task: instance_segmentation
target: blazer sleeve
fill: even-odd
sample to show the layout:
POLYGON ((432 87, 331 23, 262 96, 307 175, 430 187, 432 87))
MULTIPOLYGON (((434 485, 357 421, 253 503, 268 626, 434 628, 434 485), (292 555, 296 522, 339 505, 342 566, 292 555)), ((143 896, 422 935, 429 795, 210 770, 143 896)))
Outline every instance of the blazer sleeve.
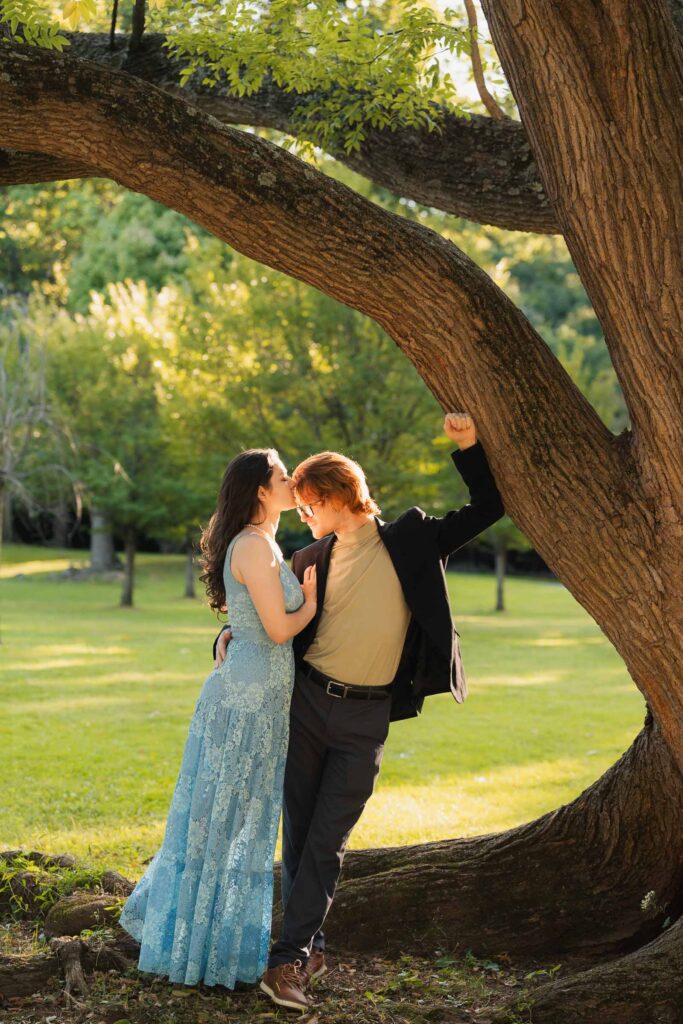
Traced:
POLYGON ((477 442, 471 447, 451 453, 453 461, 469 491, 470 501, 459 509, 450 511, 443 517, 427 517, 424 522, 432 533, 442 558, 446 558, 500 519, 505 513, 503 503, 481 442, 477 442))

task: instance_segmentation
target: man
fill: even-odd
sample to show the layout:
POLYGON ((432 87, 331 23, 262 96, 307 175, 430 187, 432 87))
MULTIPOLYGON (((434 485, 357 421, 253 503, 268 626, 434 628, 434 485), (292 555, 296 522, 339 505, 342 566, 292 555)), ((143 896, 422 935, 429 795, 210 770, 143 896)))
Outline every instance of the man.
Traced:
MULTIPOLYGON (((505 511, 470 415, 446 414, 443 430, 460 448, 451 457, 469 489, 471 502, 441 518, 430 517, 415 506, 390 523, 381 521, 360 467, 342 455, 328 451, 304 460, 292 473, 299 511, 316 541, 293 556, 292 569, 301 581, 307 566, 317 566, 317 614, 294 640, 296 679, 291 708, 289 748, 284 781, 282 880, 283 923, 280 938, 274 943, 261 987, 280 1006, 303 1010, 309 1006, 306 987, 326 970, 322 925, 331 905, 349 836, 375 786, 390 720, 417 716, 427 695, 451 691, 458 704, 466 698, 466 684, 458 639, 452 620, 444 570, 449 555, 501 518, 505 511)), ((217 638, 217 662, 223 661, 230 632, 217 638)))

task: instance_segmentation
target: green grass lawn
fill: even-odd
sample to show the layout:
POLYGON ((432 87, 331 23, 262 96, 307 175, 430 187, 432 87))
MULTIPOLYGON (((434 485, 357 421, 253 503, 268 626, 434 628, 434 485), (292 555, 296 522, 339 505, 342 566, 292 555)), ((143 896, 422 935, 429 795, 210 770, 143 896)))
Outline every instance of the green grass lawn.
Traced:
MULTIPOLYGON (((211 643, 216 631, 215 619, 203 603, 182 598, 184 559, 173 556, 140 556, 135 609, 120 609, 117 583, 50 581, 44 575, 79 559, 80 553, 11 546, 4 549, 0 580, 2 628, 0 848, 23 846, 51 852, 71 852, 93 864, 105 864, 134 877, 159 844, 193 706, 211 665, 211 643)), ((392 725, 379 786, 353 836, 351 846, 389 845, 484 833, 521 823, 572 799, 606 769, 629 744, 642 723, 644 706, 622 663, 600 631, 563 587, 553 582, 512 579, 507 583, 507 612, 493 613, 494 583, 489 575, 449 574, 449 584, 470 687, 468 702, 458 707, 449 695, 429 698, 419 719, 392 725)))

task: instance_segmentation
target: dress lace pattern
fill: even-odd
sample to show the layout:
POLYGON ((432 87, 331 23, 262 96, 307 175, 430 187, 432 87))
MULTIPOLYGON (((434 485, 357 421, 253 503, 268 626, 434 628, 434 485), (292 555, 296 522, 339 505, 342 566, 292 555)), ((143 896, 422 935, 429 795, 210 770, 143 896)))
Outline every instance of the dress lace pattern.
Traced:
MULTIPOLYGON (((233 638, 223 665, 208 676, 198 700, 190 728, 161 847, 124 906, 120 923, 140 944, 139 970, 166 976, 175 983, 233 986, 236 981, 255 982, 267 966, 273 894, 273 861, 280 813, 294 669, 291 640, 278 646, 267 636, 245 586, 236 580, 229 569, 234 539, 227 550, 224 577, 233 638)), ((298 580, 282 560, 280 574, 287 612, 298 609, 304 600, 298 580)))

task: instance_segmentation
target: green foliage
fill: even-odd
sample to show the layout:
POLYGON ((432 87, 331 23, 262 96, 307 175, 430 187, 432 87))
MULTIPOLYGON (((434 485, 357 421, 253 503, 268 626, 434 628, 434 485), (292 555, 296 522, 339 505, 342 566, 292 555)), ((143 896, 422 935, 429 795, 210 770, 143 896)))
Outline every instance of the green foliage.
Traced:
POLYGON ((44 331, 50 338, 49 385, 55 401, 59 403, 63 419, 69 422, 74 444, 74 470, 89 501, 100 507, 120 530, 137 532, 163 524, 171 517, 168 466, 165 456, 167 447, 160 415, 160 387, 156 362, 157 333, 163 326, 163 312, 148 301, 144 286, 128 289, 122 285, 109 286, 109 303, 96 294, 87 316, 70 317, 66 310, 55 311, 50 305, 34 301, 31 308, 31 328, 37 335, 44 331))
MULTIPOLYGON (((59 51, 69 44, 68 39, 60 34, 58 24, 44 6, 34 0, 0 0, 0 23, 5 22, 10 28, 12 41, 21 44, 25 43, 59 51)), ((0 34, 0 42, 8 42, 7 37, 0 34)), ((94 0, 80 0, 81 3, 92 3, 94 0)))
MULTIPOLYGON (((166 32, 169 53, 185 60, 180 83, 219 85, 237 96, 251 95, 272 81, 298 99, 291 114, 291 130, 297 141, 282 139, 283 146, 293 146, 313 157, 315 145, 331 151, 357 151, 370 130, 410 127, 438 130, 444 107, 463 116, 483 109, 479 98, 462 92, 463 70, 453 71, 458 59, 469 57, 472 42, 461 4, 437 12, 431 3, 420 0, 279 0, 267 4, 241 0, 148 0, 147 29, 166 32)), ((19 40, 55 49, 68 45, 68 39, 58 34, 58 22, 72 29, 103 31, 108 27, 109 4, 102 0, 0 0, 10 12, 19 40)), ((490 41, 480 33, 477 41, 483 66, 492 87, 498 87, 500 105, 511 116, 516 109, 490 41)), ((119 31, 130 31, 130 4, 119 11, 119 31)), ((472 71, 468 61, 466 75, 472 80, 472 71)))
MULTIPOLYGON (((70 295, 70 275, 73 262, 98 232, 127 194, 113 182, 102 179, 84 179, 38 185, 22 185, 0 190, 0 280, 5 294, 26 297, 36 288, 44 295, 65 304, 70 295)), ((111 274, 107 281, 116 279, 111 274)))
POLYGON ((0 539, 6 503, 23 506, 30 514, 36 514, 68 495, 71 489, 68 471, 68 435, 62 428, 46 378, 47 353, 44 338, 32 337, 25 324, 26 309, 22 303, 9 298, 0 305, 0 539))
MULTIPOLYGON (((122 438, 145 425, 119 388, 124 386, 111 345, 134 349, 145 335, 156 425, 148 438, 161 466, 154 488, 163 514, 141 515, 140 526, 148 535, 178 543, 195 534, 211 512, 223 467, 239 449, 263 442, 279 448, 290 466, 313 451, 328 447, 344 451, 361 461, 387 518, 416 502, 437 515, 465 497, 455 486, 446 443, 440 436, 440 410, 413 368, 376 324, 316 291, 238 255, 208 233, 143 197, 129 194, 107 181, 13 188, 4 199, 6 216, 0 236, 0 262, 12 293, 38 288, 51 301, 35 325, 34 338, 48 340, 58 363, 68 366, 68 387, 55 383, 69 430, 81 436, 78 477, 93 496, 92 455, 100 450, 100 483, 113 499, 119 499, 127 478, 112 471, 117 462, 129 476, 130 452, 115 453, 102 433, 122 438), (112 376, 108 395, 93 377, 93 360, 99 364, 103 381, 112 376), (92 288, 100 294, 90 309, 92 288)), ((431 211, 375 187, 329 160, 325 169, 393 211, 441 232, 473 258, 526 312, 612 430, 626 423, 623 402, 597 322, 562 241, 480 227, 431 211)), ((490 539, 496 543, 503 530, 511 547, 528 544, 507 520, 495 526, 490 539)), ((288 543, 306 532, 293 523, 288 543)))
POLYGON ((416 0, 346 0, 278 0, 262 5, 243 0, 181 0, 160 13, 159 24, 168 31, 169 52, 187 60, 180 82, 198 81, 207 86, 220 84, 236 95, 251 95, 270 81, 302 98, 294 110, 295 132, 301 142, 331 150, 341 146, 347 153, 358 149, 372 128, 424 127, 431 131, 439 125, 435 103, 448 103, 452 110, 465 114, 452 78, 439 56, 443 54, 462 56, 469 51, 469 34, 460 22, 460 13, 447 8, 438 19, 431 7, 416 0))
POLYGON ((145 281, 151 290, 158 291, 167 283, 181 281, 187 270, 188 260, 185 250, 188 221, 181 215, 150 200, 144 196, 119 190, 117 195, 109 200, 107 216, 96 218, 82 235, 79 250, 72 263, 68 278, 70 309, 87 311, 91 291, 105 292, 110 282, 119 282, 127 280, 145 281))
MULTIPOLYGON (((432 506, 442 498, 435 478, 448 463, 447 444, 434 446, 434 438, 440 433, 441 411, 410 363, 406 361, 391 339, 373 322, 319 292, 235 254, 227 268, 220 268, 217 243, 211 239, 195 245, 189 283, 193 295, 182 313, 179 348, 188 385, 197 398, 203 396, 204 432, 216 440, 226 455, 255 444, 255 439, 278 448, 289 468, 314 451, 331 447, 357 459, 365 468, 370 484, 389 516, 420 500, 432 506)), ((173 305, 179 310, 180 295, 173 305)))

